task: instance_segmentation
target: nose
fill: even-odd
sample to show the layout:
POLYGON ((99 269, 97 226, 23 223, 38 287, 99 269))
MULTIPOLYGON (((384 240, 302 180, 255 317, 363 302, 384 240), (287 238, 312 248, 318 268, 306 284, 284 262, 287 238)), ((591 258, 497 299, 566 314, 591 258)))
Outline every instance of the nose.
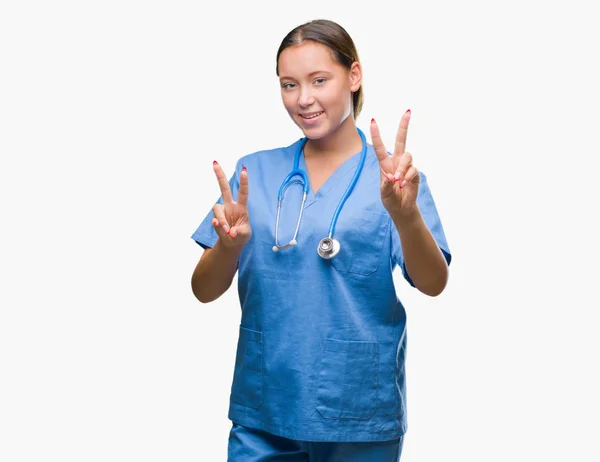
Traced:
POLYGON ((304 86, 306 87, 301 87, 298 101, 298 105, 303 108, 306 108, 312 105, 315 101, 314 97, 311 92, 311 90, 309 86, 304 86))

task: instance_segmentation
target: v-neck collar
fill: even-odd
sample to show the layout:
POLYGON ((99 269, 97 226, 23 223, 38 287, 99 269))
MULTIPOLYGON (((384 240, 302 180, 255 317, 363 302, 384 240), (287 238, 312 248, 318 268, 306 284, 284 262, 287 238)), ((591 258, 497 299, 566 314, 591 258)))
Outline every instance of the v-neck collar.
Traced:
MULTIPOLYGON (((344 161, 329 177, 326 181, 315 194, 309 180, 309 188, 305 205, 306 208, 323 198, 340 180, 356 169, 359 163, 362 151, 361 150, 344 161)), ((299 168, 305 171, 308 178, 308 171, 303 148, 299 160, 299 168)), ((370 147, 367 143, 367 151, 365 161, 373 154, 369 152, 370 147)), ((348 186, 351 180, 351 175, 348 181, 348 186)))

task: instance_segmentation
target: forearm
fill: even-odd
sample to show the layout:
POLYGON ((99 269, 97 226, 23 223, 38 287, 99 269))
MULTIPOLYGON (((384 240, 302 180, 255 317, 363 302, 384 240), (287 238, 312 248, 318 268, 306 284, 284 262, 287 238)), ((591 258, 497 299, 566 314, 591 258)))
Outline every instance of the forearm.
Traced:
POLYGON ((238 259, 244 246, 234 247, 225 247, 218 239, 215 246, 204 254, 198 263, 195 269, 191 280, 192 290, 196 298, 203 303, 207 303, 215 300, 228 290, 231 284, 238 267, 238 259))
POLYGON ((448 277, 448 266, 445 258, 433 236, 427 227, 417 205, 412 209, 408 211, 391 213, 392 220, 400 237, 404 259, 407 271, 416 288, 429 296, 437 296, 444 290, 448 277))

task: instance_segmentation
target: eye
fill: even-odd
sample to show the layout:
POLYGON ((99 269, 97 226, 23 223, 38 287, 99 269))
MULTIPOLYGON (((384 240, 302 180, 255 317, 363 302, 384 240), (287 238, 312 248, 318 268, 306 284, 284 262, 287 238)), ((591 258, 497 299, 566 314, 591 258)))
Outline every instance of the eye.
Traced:
POLYGON ((290 89, 295 85, 292 83, 285 83, 280 86, 284 89, 290 89))
POLYGON ((319 84, 320 85, 324 84, 326 80, 325 78, 317 78, 316 80, 315 78, 315 83, 319 84))

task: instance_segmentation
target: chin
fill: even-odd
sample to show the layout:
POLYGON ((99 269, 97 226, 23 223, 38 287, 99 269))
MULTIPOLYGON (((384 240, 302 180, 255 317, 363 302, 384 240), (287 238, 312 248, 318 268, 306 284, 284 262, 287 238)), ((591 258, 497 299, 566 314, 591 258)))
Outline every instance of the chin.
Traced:
POLYGON ((307 127, 301 124, 297 124, 303 133, 305 137, 309 139, 314 140, 320 139, 326 136, 330 131, 328 126, 324 124, 317 126, 311 127, 307 127))
POLYGON ((304 136, 308 138, 308 139, 315 140, 320 139, 324 137, 326 133, 324 133, 318 130, 311 129, 305 130, 307 129, 303 129, 304 136))

